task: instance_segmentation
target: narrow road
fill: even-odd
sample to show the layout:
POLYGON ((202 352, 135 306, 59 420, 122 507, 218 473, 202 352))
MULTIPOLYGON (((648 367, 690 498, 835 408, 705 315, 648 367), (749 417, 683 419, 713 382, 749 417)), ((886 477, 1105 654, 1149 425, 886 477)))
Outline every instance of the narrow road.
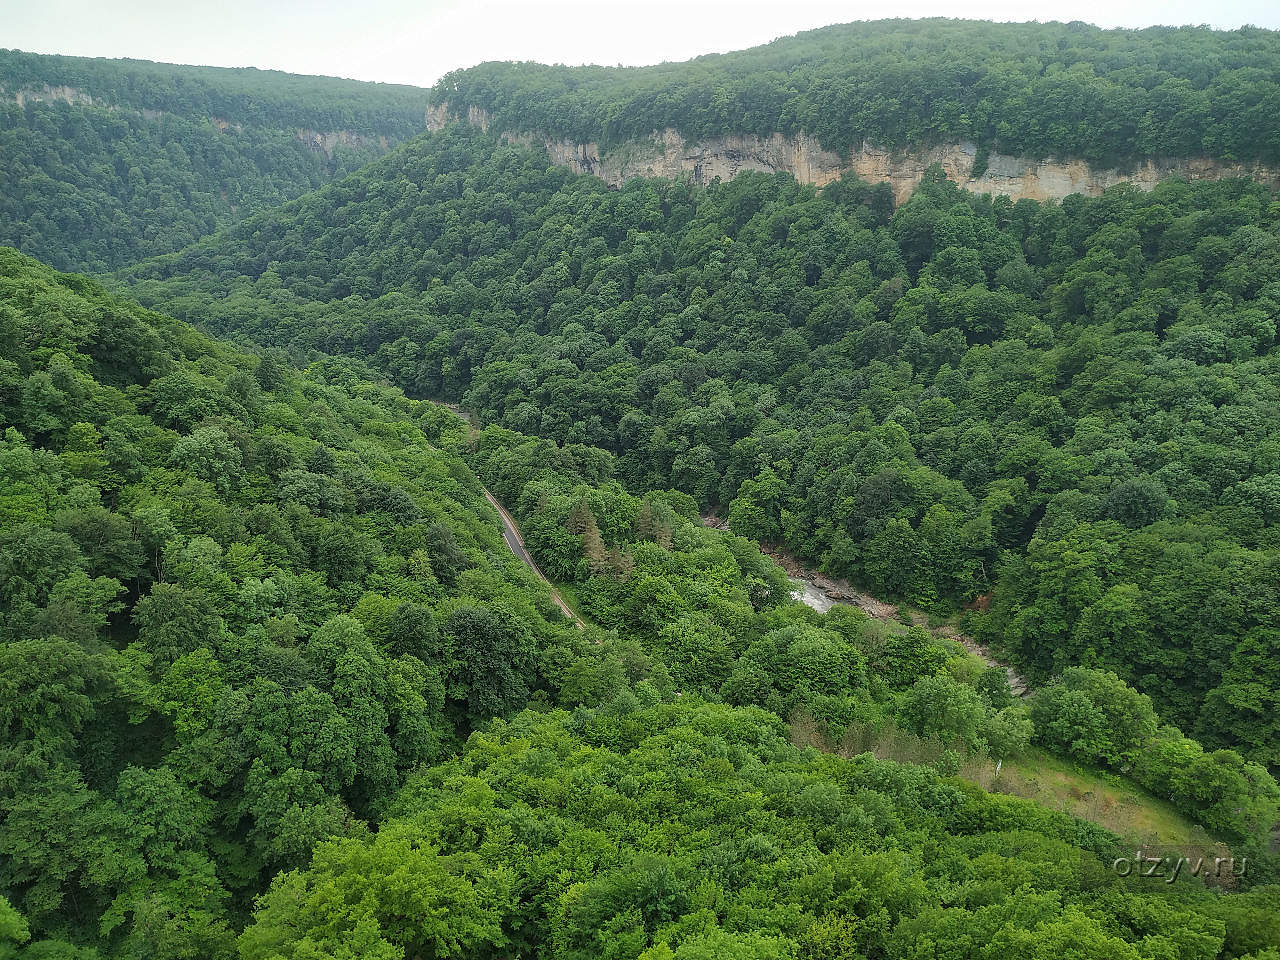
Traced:
MULTIPOLYGON (((578 629, 583 629, 585 624, 566 602, 558 589, 545 575, 538 566, 526 548, 517 523, 501 503, 482 483, 481 488, 486 498, 498 513, 502 527, 503 538, 513 555, 524 563, 548 586, 552 598, 564 615, 572 621, 578 629)), ((431 401, 448 409, 463 419, 472 433, 475 431, 475 425, 470 416, 465 410, 456 404, 439 401, 431 401)))
POLYGON ((568 605, 559 591, 544 574, 533 559, 525 546, 516 521, 490 491, 482 486, 485 496, 498 513, 502 524, 503 537, 512 553, 529 567, 540 578, 547 584, 553 599, 565 615, 580 629, 584 627, 584 623, 568 605))

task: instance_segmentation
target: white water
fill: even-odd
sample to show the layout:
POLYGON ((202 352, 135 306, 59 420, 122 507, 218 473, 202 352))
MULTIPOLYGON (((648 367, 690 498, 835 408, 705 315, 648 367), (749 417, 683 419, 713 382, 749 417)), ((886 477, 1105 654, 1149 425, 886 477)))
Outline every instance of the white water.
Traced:
POLYGON ((793 578, 789 581, 792 586, 791 597, 820 613, 826 613, 837 603, 810 581, 793 578))
MULTIPOLYGON (((995 660, 987 650, 971 638, 959 634, 950 628, 932 631, 936 635, 945 636, 957 642, 989 666, 1000 666, 1006 670, 1013 693, 1020 697, 1025 695, 1029 686, 1026 680, 1011 667, 995 660)), ((834 599, 810 581, 793 577, 788 579, 792 587, 791 598, 820 613, 825 613, 833 607, 848 602, 834 599)))

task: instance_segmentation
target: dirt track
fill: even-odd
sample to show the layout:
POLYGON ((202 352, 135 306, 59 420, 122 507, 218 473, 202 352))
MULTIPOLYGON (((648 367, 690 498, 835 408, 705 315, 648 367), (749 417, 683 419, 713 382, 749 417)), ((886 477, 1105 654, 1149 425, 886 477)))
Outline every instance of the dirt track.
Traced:
MULTIPOLYGON (((517 523, 496 497, 482 484, 481 488, 486 498, 499 514, 504 541, 513 554, 530 568, 549 588, 552 598, 564 614, 568 618, 581 630, 586 626, 583 622, 567 603, 560 592, 543 573, 527 550, 517 523)), ((475 426, 469 414, 458 405, 439 401, 432 401, 461 417, 467 424, 470 430, 474 433, 475 426)))

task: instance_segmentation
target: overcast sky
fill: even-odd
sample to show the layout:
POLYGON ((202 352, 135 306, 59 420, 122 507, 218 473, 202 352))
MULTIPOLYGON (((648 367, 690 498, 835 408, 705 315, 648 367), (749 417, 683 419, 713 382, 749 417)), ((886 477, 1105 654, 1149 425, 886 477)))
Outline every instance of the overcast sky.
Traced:
POLYGON ((877 18, 942 16, 1003 20, 1081 20, 1105 26, 1139 27, 1155 24, 1207 24, 1226 29, 1248 24, 1280 29, 1280 4, 1275 0, 951 0, 899 0, 892 4, 862 0, 839 3, 826 0, 646 0, 639 2, 568 0, 316 0, 0 0, 0 46, 37 52, 146 59, 181 63, 268 68, 428 86, 449 70, 488 60, 518 59, 565 63, 646 64, 747 47, 784 35, 833 23, 877 18))

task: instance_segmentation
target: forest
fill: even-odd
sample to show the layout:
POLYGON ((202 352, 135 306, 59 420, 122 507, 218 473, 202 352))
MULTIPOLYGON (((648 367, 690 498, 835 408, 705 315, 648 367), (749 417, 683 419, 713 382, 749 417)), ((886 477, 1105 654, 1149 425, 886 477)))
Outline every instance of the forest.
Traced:
POLYGON ((0 53, 3 94, 66 84, 94 103, 0 103, 0 145, 19 159, 0 178, 0 358, 0 960, 961 960, 1280 960, 1280 198, 1251 180, 1181 182, 1042 203, 966 193, 933 168, 909 201, 850 175, 821 189, 753 172, 722 183, 635 179, 617 190, 499 137, 518 125, 616 141, 659 126, 743 130, 806 129, 815 115, 841 121, 824 138, 974 139, 993 148, 1054 152, 1070 129, 1039 126, 1051 83, 1085 109, 1095 160, 1163 151, 1268 160, 1276 33, 895 21, 825 29, 740 53, 636 70, 488 64, 450 76, 430 96, 496 116, 488 133, 462 122, 419 135, 427 91, 281 74, 0 53), (817 609, 800 602, 783 565, 802 564, 876 600, 817 609), (302 149, 303 123, 375 137, 348 152, 302 149), (1170 140, 1139 140, 1104 122, 1123 91, 1125 120, 1170 140), (1142 110, 1177 89, 1188 97, 1180 120, 1142 110), (514 551, 494 501, 515 518, 533 564, 514 551), (937 95, 885 102, 906 84, 937 95))
POLYGON ((846 606, 821 615, 791 600, 789 582, 753 541, 703 527, 693 497, 674 489, 631 495, 614 478, 611 453, 488 427, 474 435, 451 411, 377 383, 358 359, 323 358, 298 371, 279 352, 247 353, 9 250, 0 255, 0 400, 5 429, 0 461, 0 723, 0 948, 20 959, 105 957, 650 957, 930 956, 965 929, 1051 957, 1070 941, 1093 957, 1272 957, 1259 949, 1280 941, 1280 860, 1267 851, 1267 830, 1280 816, 1280 789, 1264 768, 1229 750, 1207 751, 1162 722, 1148 698, 1105 671, 1070 669, 1027 704, 1015 704, 1004 675, 922 629, 885 626, 846 606), (1105 828, 955 779, 962 754, 983 763, 1028 751, 1033 738, 1045 748, 1129 770, 1251 861, 1250 873, 1156 885, 1110 868, 1127 844, 1105 828), (855 728, 892 727, 947 747, 931 765, 835 755, 790 745, 787 724, 804 717, 832 744, 855 728), (480 479, 523 517, 531 548, 556 579, 574 584, 588 627, 579 631, 502 543, 480 479))
POLYGON ((38 55, 0 49, 0 243, 12 245, 58 268, 105 271, 181 248, 248 215, 279 204, 352 171, 423 129, 426 92, 417 88, 292 75, 269 71, 184 67, 138 61, 114 61, 38 55), (92 102, 18 99, 22 93, 62 87, 92 102), (351 135, 325 151, 299 136, 299 130, 351 135))
POLYGON ((320 130, 346 129, 357 133, 394 135, 402 139, 421 132, 427 97, 422 89, 412 86, 299 75, 270 70, 179 65, 138 60, 90 58, 35 54, 3 49, 0 53, 0 88, 11 95, 23 90, 66 86, 92 97, 96 103, 124 109, 161 111, 189 117, 217 117, 247 125, 281 128, 303 126, 320 130))
POLYGON ((1124 167, 1151 156, 1205 157, 1280 164, 1280 46, 1273 31, 1247 27, 1227 32, 1201 27, 1154 27, 1142 30, 1106 30, 1083 23, 1000 23, 937 19, 860 22, 808 31, 748 50, 647 67, 570 67, 494 61, 445 75, 432 91, 433 101, 461 117, 473 106, 488 112, 494 130, 532 131, 608 148, 673 126, 690 139, 740 134, 807 133, 838 154, 846 155, 866 141, 882 148, 913 148, 963 140, 1009 154, 1082 158, 1094 164, 1124 167))
POLYGON ((1077 664, 1110 669, 1148 695, 1177 724, 1212 745, 1237 747, 1264 765, 1280 761, 1277 591, 1280 443, 1275 315, 1280 311, 1280 209, 1264 188, 1237 181, 1109 191, 1103 198, 1048 204, 969 196, 937 177, 896 211, 882 189, 846 179, 818 193, 785 177, 743 176, 705 190, 652 180, 613 191, 465 128, 419 140, 351 177, 186 252, 126 270, 134 295, 216 331, 294 350, 365 355, 414 396, 459 399, 485 423, 612 453, 618 478, 634 490, 673 487, 726 518, 736 534, 777 545, 881 595, 944 611, 990 595, 990 614, 973 616, 974 628, 1038 680, 1077 664))

